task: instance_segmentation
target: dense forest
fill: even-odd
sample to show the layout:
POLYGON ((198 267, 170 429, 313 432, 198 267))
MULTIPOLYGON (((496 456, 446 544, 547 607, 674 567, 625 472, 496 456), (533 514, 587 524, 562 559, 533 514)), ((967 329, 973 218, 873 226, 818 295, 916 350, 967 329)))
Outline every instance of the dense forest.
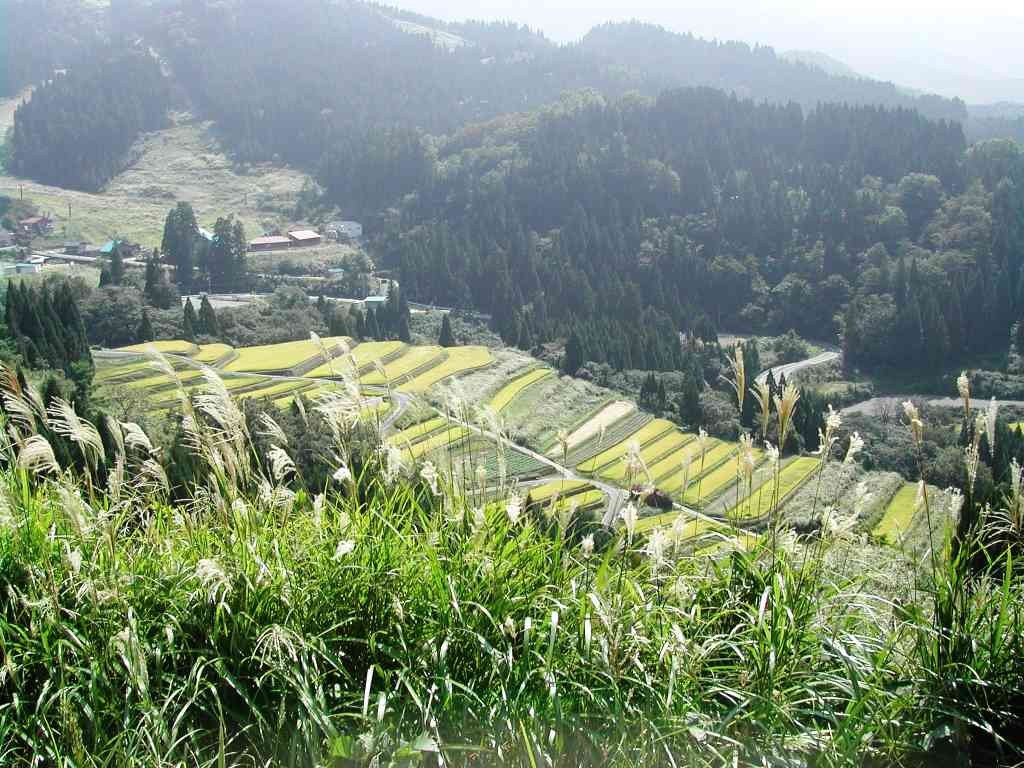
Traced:
POLYGON ((74 0, 0 0, 0 99, 14 96, 27 86, 36 84, 53 76, 55 70, 73 68, 98 53, 104 19, 101 5, 74 0))
POLYGON ((156 60, 145 52, 127 52, 99 59, 39 85, 30 100, 17 109, 9 143, 8 170, 50 184, 85 190, 96 190, 123 167, 126 153, 140 133, 164 127, 169 103, 169 90, 156 60))
POLYGON ((431 179, 379 220, 378 247, 416 300, 477 307, 491 314, 505 340, 527 347, 558 338, 598 336, 605 341, 582 356, 622 367, 673 367, 661 354, 637 355, 639 332, 660 325, 646 308, 666 315, 674 329, 708 338, 717 329, 781 332, 793 328, 805 335, 836 342, 843 327, 843 309, 852 302, 894 304, 893 313, 878 313, 881 325, 868 327, 870 313, 860 313, 849 337, 864 352, 851 355, 851 362, 875 365, 893 361, 871 351, 900 323, 921 354, 900 348, 900 363, 933 361, 937 349, 953 353, 991 342, 1003 345, 1019 305, 1021 204, 1019 147, 1006 141, 979 145, 967 153, 959 124, 929 121, 910 110, 824 105, 805 115, 798 105, 777 106, 738 99, 707 88, 668 91, 655 100, 632 97, 610 102, 596 95, 574 95, 551 108, 458 133, 436 148, 431 179), (955 306, 958 301, 986 312, 933 312, 931 307, 955 306))

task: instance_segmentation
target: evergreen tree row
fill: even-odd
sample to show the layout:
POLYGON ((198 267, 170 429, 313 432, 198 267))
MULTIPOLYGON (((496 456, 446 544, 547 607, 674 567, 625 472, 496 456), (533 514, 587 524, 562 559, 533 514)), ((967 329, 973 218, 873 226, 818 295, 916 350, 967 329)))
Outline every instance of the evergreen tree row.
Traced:
POLYGON ((68 281, 31 288, 26 281, 9 281, 5 302, 5 323, 7 332, 13 340, 23 364, 30 368, 48 368, 60 371, 87 390, 92 377, 93 365, 85 329, 74 293, 68 281))

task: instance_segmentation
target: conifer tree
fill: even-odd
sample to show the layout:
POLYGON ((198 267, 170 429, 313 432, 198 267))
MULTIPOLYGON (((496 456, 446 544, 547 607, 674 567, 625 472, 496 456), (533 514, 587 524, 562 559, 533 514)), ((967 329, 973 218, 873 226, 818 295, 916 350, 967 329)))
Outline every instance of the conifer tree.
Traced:
POLYGON ((191 287, 198 239, 199 235, 198 226, 192 206, 186 202, 180 202, 168 213, 165 223, 161 248, 167 260, 175 269, 175 279, 186 291, 191 287))
POLYGON ((219 335, 219 327, 217 317, 214 309, 209 301, 208 296, 204 294, 202 297, 196 325, 197 334, 215 337, 219 335))
POLYGON ((366 325, 366 321, 364 313, 359 308, 353 308, 350 312, 352 319, 352 329, 354 332, 357 339, 360 340, 365 339, 367 334, 366 325))
POLYGON ((562 362, 562 371, 569 374, 575 374, 583 364, 584 354, 581 340, 576 330, 574 329, 567 342, 562 362))
POLYGON ((136 334, 139 343, 154 341, 154 334, 147 310, 143 310, 141 321, 136 334))
POLYGON ((365 335, 370 338, 378 340, 382 339, 381 331, 378 324, 377 313, 372 307, 368 307, 367 309, 365 335))
POLYGON ((183 311, 183 335, 186 340, 191 341, 195 340, 197 321, 195 310, 190 297, 186 298, 186 300, 183 311))
POLYGON ((442 322, 438 342, 441 347, 453 347, 457 345, 452 331, 448 313, 445 313, 442 318, 442 322))
POLYGON ((112 248, 108 267, 110 284, 117 286, 121 285, 123 281, 125 272, 123 248, 120 241, 115 240, 112 248))

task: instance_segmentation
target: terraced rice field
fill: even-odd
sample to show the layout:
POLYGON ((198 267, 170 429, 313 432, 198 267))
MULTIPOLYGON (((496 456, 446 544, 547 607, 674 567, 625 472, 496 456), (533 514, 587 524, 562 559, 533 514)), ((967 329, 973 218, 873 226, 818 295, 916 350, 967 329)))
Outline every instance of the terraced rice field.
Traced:
POLYGON ((130 362, 111 364, 105 362, 98 364, 95 379, 99 384, 113 380, 120 380, 137 376, 142 378, 155 370, 151 362, 147 361, 130 362))
MULTIPOLYGON (((652 481, 658 477, 651 469, 658 461, 673 462, 677 468, 681 461, 682 451, 686 446, 695 441, 695 436, 674 429, 641 449, 641 457, 648 468, 648 475, 652 481)), ((603 468, 599 473, 601 477, 612 482, 621 483, 626 480, 627 470, 624 461, 618 461, 611 466, 603 468)))
POLYGON ((636 528, 636 534, 645 535, 659 528, 666 528, 677 524, 678 519, 683 518, 681 541, 691 540, 712 533, 718 533, 726 535, 731 531, 730 527, 723 523, 706 517, 685 512, 672 512, 648 516, 638 521, 636 528))
POLYGON ((762 519, 770 513, 776 501, 779 507, 796 491, 801 487, 820 466, 818 458, 802 457, 793 460, 784 466, 779 473, 777 489, 773 474, 769 472, 759 485, 753 489, 749 496, 730 509, 725 516, 726 520, 739 521, 754 521, 762 519))
POLYGON ((491 400, 489 405, 494 411, 499 413, 507 407, 528 387, 552 375, 554 371, 548 368, 537 368, 513 380, 501 388, 491 400))
MULTIPOLYGON (((704 481, 716 470, 725 464, 729 464, 730 470, 735 468, 735 463, 731 460, 736 451, 736 444, 722 441, 710 440, 702 461, 699 447, 693 455, 693 462, 689 474, 687 491, 696 489, 697 481, 701 480, 701 496, 706 495, 704 491, 704 481)), ((675 467, 664 479, 663 483, 659 483, 659 488, 667 493, 674 495, 682 492, 682 472, 677 470, 682 467, 675 467)))
MULTIPOLYGON (((486 484, 493 485, 501 480, 498 455, 494 442, 485 438, 474 436, 471 440, 464 442, 453 458, 454 463, 465 467, 467 478, 472 477, 471 483, 476 483, 475 475, 478 467, 482 467, 486 484)), ((505 471, 505 480, 516 478, 537 478, 550 474, 550 467, 525 454, 506 448, 504 457, 505 471)))
POLYGON ((604 493, 596 488, 559 499, 552 510, 550 505, 544 508, 550 514, 555 514, 575 508, 578 513, 582 513, 604 507, 606 500, 604 493))
MULTIPOLYGON (((178 394, 168 378, 165 386, 160 386, 142 391, 154 405, 156 409, 176 408, 178 404, 178 394)), ((264 377, 254 376, 237 376, 223 379, 223 383, 229 392, 255 387, 266 386, 271 380, 264 377)), ((196 378, 183 385, 185 392, 189 393, 202 390, 205 385, 204 380, 196 378)))
POLYGON ((145 353, 151 347, 162 353, 191 356, 199 351, 199 347, 191 342, 183 340, 167 340, 163 341, 156 341, 122 348, 118 351, 145 353))
POLYGON ((258 385, 266 385, 274 380, 260 376, 235 376, 222 379, 228 392, 258 385))
POLYGON ((397 385, 420 368, 428 365, 435 361, 441 362, 440 357, 443 352, 442 348, 437 346, 421 346, 419 347, 409 347, 400 357, 384 366, 383 371, 373 370, 361 377, 361 381, 364 385, 375 386, 382 386, 389 383, 397 385))
POLYGON ((906 483, 893 497, 885 511, 883 518, 872 531, 873 537, 890 544, 895 545, 899 543, 902 537, 911 527, 916 510, 917 491, 918 487, 916 483, 906 483))
POLYGON ((676 429, 672 423, 662 419, 654 419, 595 456, 577 465, 579 472, 591 474, 613 466, 620 461, 627 453, 631 443, 636 442, 642 447, 671 433, 676 429))
POLYGON ((446 426, 449 422, 444 418, 439 416, 412 426, 393 435, 387 438, 387 442, 393 445, 403 447, 414 444, 446 426))
MULTIPOLYGON (((229 372, 287 372, 302 364, 313 360, 321 354, 319 346, 310 339, 280 344, 248 347, 237 350, 238 356, 223 367, 229 372)), ((336 349, 340 341, 347 344, 351 341, 345 337, 330 337, 322 339, 322 343, 329 350, 336 349)))
MULTIPOLYGON (((315 401, 320 396, 328 393, 342 391, 338 385, 315 383, 307 389, 302 390, 301 395, 308 401, 315 401)), ((282 408, 290 407, 299 393, 278 398, 273 401, 277 407, 282 408)))
POLYGON ((592 487, 588 482, 560 478, 534 487, 529 490, 529 497, 532 502, 542 503, 549 500, 556 495, 564 497, 579 493, 592 487))
MULTIPOLYGON (((360 343, 351 350, 349 358, 357 371, 367 366, 372 365, 374 361, 380 360, 402 352, 406 346, 402 341, 373 341, 360 343)), ((346 364, 344 358, 340 358, 323 364, 307 372, 305 376, 311 378, 324 378, 337 375, 346 364)))
POLYGON ((734 456, 736 447, 729 445, 729 457, 715 468, 707 471, 696 479, 691 481, 683 496, 683 503, 688 506, 699 507, 707 503, 720 495, 733 485, 737 477, 737 462, 734 456))
POLYGON ((487 347, 475 346, 447 348, 447 358, 440 364, 421 374, 399 387, 403 392, 417 393, 425 391, 442 380, 469 371, 485 367, 494 361, 487 347))
POLYGON ((618 422, 636 411, 636 405, 628 401, 615 401, 608 404, 572 432, 567 439, 567 445, 570 451, 578 448, 592 438, 599 435, 602 429, 606 431, 618 422))
POLYGON ((452 427, 413 445, 405 450, 406 456, 415 460, 424 457, 434 451, 446 448, 454 448, 471 433, 469 429, 462 427, 452 427))
POLYGON ((609 449, 619 445, 626 446, 631 438, 654 419, 651 415, 636 411, 617 422, 605 431, 603 436, 598 433, 576 449, 569 452, 567 462, 568 466, 578 466, 590 461, 609 449))
POLYGON ((269 386, 242 392, 237 395, 238 399, 267 398, 273 399, 290 394, 294 395, 311 387, 310 383, 299 380, 288 380, 284 381, 279 381, 269 386))
MULTIPOLYGON (((175 386, 173 379, 164 374, 156 374, 142 378, 133 379, 122 385, 135 389, 156 390, 175 386)), ((201 379, 202 375, 201 371, 193 370, 177 372, 177 377, 184 385, 201 379)))
MULTIPOLYGON (((695 437, 687 442, 679 449, 652 464, 648 467, 650 475, 656 485, 663 487, 674 480, 677 485, 682 483, 682 466, 684 461, 690 462, 689 477, 695 477, 701 472, 700 466, 701 446, 695 437)), ((706 462, 715 448, 723 444, 712 438, 706 442, 705 466, 711 466, 706 462)))
POLYGON ((225 358, 233 352, 234 348, 227 344, 219 343, 213 343, 200 346, 197 353, 191 355, 192 359, 201 363, 212 365, 225 358))

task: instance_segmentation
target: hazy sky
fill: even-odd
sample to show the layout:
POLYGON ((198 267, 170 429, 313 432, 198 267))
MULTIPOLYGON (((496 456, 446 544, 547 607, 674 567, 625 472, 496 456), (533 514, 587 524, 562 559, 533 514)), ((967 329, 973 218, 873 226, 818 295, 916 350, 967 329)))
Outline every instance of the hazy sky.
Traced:
POLYGON ((563 0, 559 2, 472 0, 390 0, 398 6, 448 20, 471 18, 515 20, 540 29, 551 38, 562 42, 577 39, 591 27, 604 21, 635 18, 656 23, 677 31, 691 31, 703 37, 765 43, 781 51, 798 48, 818 50, 842 60, 861 73, 906 85, 953 92, 988 82, 997 91, 1013 87, 1005 81, 1016 79, 1024 97, 1024 0, 774 0, 675 0, 563 0))

